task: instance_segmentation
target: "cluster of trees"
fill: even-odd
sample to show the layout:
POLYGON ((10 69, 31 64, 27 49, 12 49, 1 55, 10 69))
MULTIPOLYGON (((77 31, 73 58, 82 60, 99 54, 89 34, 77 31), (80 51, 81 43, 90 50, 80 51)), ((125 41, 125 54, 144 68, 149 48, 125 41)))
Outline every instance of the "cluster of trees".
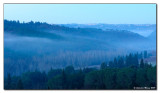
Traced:
POLYGON ((29 36, 39 37, 50 38, 55 37, 61 39, 60 35, 54 34, 53 33, 59 33, 67 34, 77 36, 81 36, 93 38, 104 40, 111 41, 115 40, 118 41, 123 41, 127 42, 132 41, 138 41, 136 40, 142 41, 146 39, 142 36, 138 35, 138 34, 126 31, 120 30, 119 31, 115 30, 114 31, 111 29, 104 31, 102 29, 90 28, 74 28, 66 27, 62 25, 50 24, 43 22, 35 22, 31 21, 27 23, 21 23, 18 21, 14 21, 4 20, 4 31, 10 33, 18 35, 29 36), (52 32, 52 36, 51 33, 47 33, 49 32, 47 31, 52 32), (108 39, 105 39, 106 38, 108 39))
POLYGON ((23 36, 36 37, 48 38, 53 39, 61 39, 59 40, 63 39, 60 35, 54 34, 52 34, 44 32, 44 30, 49 30, 53 29, 51 30, 58 29, 62 29, 64 28, 57 25, 55 25, 53 26, 46 23, 34 22, 33 21, 26 23, 21 23, 18 21, 12 21, 4 20, 4 32, 10 33, 10 34, 23 36))
POLYGON ((147 58, 147 51, 144 51, 144 53, 141 52, 140 54, 136 53, 137 54, 131 54, 131 52, 128 56, 127 54, 126 57, 122 56, 120 56, 116 58, 115 57, 113 61, 109 61, 108 65, 106 62, 104 62, 101 64, 101 68, 103 68, 103 69, 108 67, 111 68, 121 68, 128 67, 132 66, 137 67, 145 65, 147 66, 151 66, 151 64, 147 64, 149 63, 143 61, 143 58, 147 58), (140 62, 138 61, 141 60, 140 62))
MULTIPOLYGON (((107 59, 112 59, 104 52, 97 52, 97 50, 107 51, 111 57, 114 51, 111 50, 117 49, 116 51, 120 50, 125 49, 126 51, 130 49, 134 50, 141 48, 145 49, 151 46, 151 43, 148 43, 148 39, 134 33, 122 31, 104 31, 100 29, 88 28, 73 28, 65 27, 57 25, 51 25, 46 23, 36 22, 21 23, 18 21, 12 21, 4 20, 4 34, 11 34, 21 36, 44 38, 51 39, 54 43, 50 45, 47 42, 45 48, 38 47, 45 44, 33 43, 27 43, 24 39, 24 44, 31 45, 39 45, 35 51, 29 52, 29 56, 24 55, 28 50, 33 49, 32 46, 28 46, 21 51, 20 53, 14 50, 20 48, 16 46, 23 45, 23 43, 18 41, 18 39, 16 40, 17 44, 9 42, 5 42, 4 51, 4 69, 5 73, 10 72, 4 80, 4 88, 7 89, 122 89, 124 88, 133 89, 132 85, 137 86, 156 86, 156 69, 157 68, 145 63, 142 58, 147 58, 147 52, 145 52, 143 56, 140 54, 130 54, 125 57, 119 57, 110 62, 101 64, 101 69, 89 68, 79 69, 75 69, 71 66, 67 67, 64 69, 51 69, 48 73, 44 72, 40 72, 46 68, 48 70, 51 66, 58 67, 64 67, 71 64, 75 66, 76 65, 82 65, 86 66, 91 65, 96 65, 101 63, 104 58, 105 62, 107 59), (55 59, 51 53, 55 54, 54 48, 59 51, 63 50, 72 52, 61 53, 64 55, 56 56, 55 59), (129 74, 130 75, 137 79, 126 79, 128 81, 119 81, 125 77, 130 78, 129 74), (147 81, 148 79, 148 83, 142 80, 140 80, 146 78, 147 81), (121 86, 122 83, 126 84, 125 88, 121 86), (32 71, 28 71, 27 67, 28 68, 32 68, 32 71), (36 67, 40 70, 33 71, 36 67), (9 47, 6 45, 12 45, 15 47, 9 47), (39 57, 39 53, 45 55, 39 57), (86 55, 84 51, 92 51, 90 52, 86 52, 86 55), (132 87, 126 87, 128 84, 132 87), (45 52, 41 52, 43 48, 45 52), (26 72, 20 75, 21 72, 26 72), (141 73, 140 78, 138 73, 141 73), (29 57, 33 55, 36 57, 29 57), (62 40, 64 42, 58 42, 62 40), (19 75, 20 76, 13 76, 15 75, 19 75), (47 53, 46 51, 51 51, 47 53), (77 52, 80 51, 80 54, 77 52), (73 53, 74 51, 77 53, 73 53), (140 81, 142 81, 142 85, 140 81), (30 48, 27 50, 25 49, 30 48), (65 48, 68 47, 68 49, 65 48), (48 60, 51 59, 51 61, 48 60)), ((36 41, 41 41, 40 39, 36 41)))
POLYGON ((4 89, 133 89, 136 87, 151 87, 155 89, 157 84, 156 79, 156 66, 153 66, 142 61, 144 60, 142 58, 139 65, 135 59, 137 59, 136 53, 135 55, 129 54, 129 56, 127 56, 125 65, 119 64, 124 62, 122 57, 116 58, 115 57, 114 62, 117 62, 117 67, 109 65, 107 65, 104 63, 102 63, 100 69, 92 68, 74 69, 74 67, 72 66, 67 66, 66 68, 60 69, 52 69, 52 67, 48 73, 44 72, 41 72, 37 70, 31 72, 31 71, 26 72, 19 76, 11 76, 9 73, 8 75, 4 80, 4 89), (126 63, 128 62, 126 61, 130 62, 129 61, 134 63, 126 63))
POLYGON ((16 30, 14 31, 21 30, 23 32, 27 31, 28 30, 28 32, 31 31, 36 30, 40 30, 41 28, 41 31, 48 29, 52 30, 56 30, 54 29, 58 30, 62 30, 67 29, 67 27, 55 25, 51 25, 45 22, 35 22, 31 21, 26 23, 22 22, 24 23, 19 23, 21 22, 17 21, 12 20, 14 21, 4 20, 4 31, 11 31, 16 30), (27 29, 31 29, 29 30, 27 29))
MULTIPOLYGON (((28 36, 43 37, 48 38, 46 37, 51 38, 49 34, 50 34, 52 33, 46 34, 49 32, 47 31, 62 33, 68 33, 69 31, 69 34, 74 34, 83 35, 91 31, 94 32, 101 31, 103 30, 91 28, 71 28, 58 25, 54 24, 49 24, 45 22, 35 22, 31 21, 26 23, 22 22, 24 23, 20 23, 19 21, 14 21, 4 20, 4 31, 10 33, 18 35, 28 36), (83 32, 83 33, 80 32, 84 31, 83 32)), ((56 36, 56 35, 54 36, 55 38, 56 36)), ((53 33, 51 34, 53 35, 53 33)))

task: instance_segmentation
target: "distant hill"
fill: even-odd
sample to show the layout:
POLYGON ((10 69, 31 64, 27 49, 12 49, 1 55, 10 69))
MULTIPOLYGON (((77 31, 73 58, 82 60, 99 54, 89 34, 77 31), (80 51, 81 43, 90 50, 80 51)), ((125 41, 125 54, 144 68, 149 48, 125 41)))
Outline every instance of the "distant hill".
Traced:
MULTIPOLYGON (((74 28, 57 25, 53 25, 45 23, 37 22, 31 22, 33 21, 26 23, 20 23, 17 21, 12 21, 4 20, 4 31, 13 35, 23 36, 34 37, 44 38, 53 39, 72 42, 86 42, 86 44, 91 44, 87 47, 90 48, 90 45, 97 42, 98 45, 99 43, 103 45, 105 44, 109 45, 107 47, 114 48, 119 47, 134 48, 132 47, 136 48, 135 46, 134 46, 136 42, 137 49, 138 48, 142 48, 143 47, 143 43, 145 43, 145 47, 149 47, 147 46, 151 43, 148 43, 148 38, 146 37, 144 37, 136 33, 130 31, 122 30, 115 30, 115 28, 111 29, 101 30, 103 29, 91 28, 74 28)), ((110 25, 113 26, 115 25, 110 25)))
POLYGON ((157 46, 157 35, 156 31, 154 31, 146 38, 148 38, 151 45, 156 48, 157 46))
POLYGON ((88 28, 90 27, 82 28, 78 27, 78 28, 67 27, 59 25, 53 25, 45 23, 37 22, 20 23, 19 21, 12 21, 4 20, 4 67, 7 76, 7 72, 17 75, 28 70, 32 70, 39 69, 43 71, 48 71, 51 67, 56 68, 61 68, 65 67, 69 65, 73 65, 75 67, 87 67, 91 66, 98 65, 102 62, 108 62, 116 56, 123 55, 129 53, 134 53, 138 51, 149 50, 156 50, 156 43, 148 37, 144 37, 136 33, 129 31, 118 29, 104 29, 106 30, 95 28, 88 28))
POLYGON ((156 31, 153 31, 148 37, 149 39, 156 40, 157 35, 156 37, 157 34, 156 31))
POLYGON ((42 23, 38 22, 34 23, 32 21, 27 23, 19 23, 19 21, 12 21, 4 20, 4 32, 11 33, 9 34, 24 36, 37 37, 41 37, 53 39, 62 39, 61 35, 60 37, 59 35, 46 33, 45 30, 57 29, 61 29, 63 27, 55 26, 57 25, 52 26, 46 23, 42 23))
POLYGON ((116 30, 122 30, 131 31, 139 34, 144 36, 148 36, 151 32, 156 30, 156 24, 61 24, 62 26, 74 28, 95 28, 105 30, 109 29, 116 30))
POLYGON ((156 24, 60 24, 63 26, 75 28, 96 28, 106 30, 106 29, 110 29, 125 30, 153 30, 154 29, 155 31, 156 27, 156 24))
POLYGON ((142 40, 146 39, 144 37, 132 32, 130 32, 123 30, 118 30, 108 29, 104 30, 95 28, 75 28, 67 27, 56 25, 52 25, 45 23, 35 22, 21 23, 14 21, 12 21, 4 20, 4 31, 12 34, 24 36, 41 37, 53 39, 56 38, 64 38, 60 35, 63 34, 64 34, 76 36, 81 36, 93 38, 107 40, 123 41, 136 40, 142 40))

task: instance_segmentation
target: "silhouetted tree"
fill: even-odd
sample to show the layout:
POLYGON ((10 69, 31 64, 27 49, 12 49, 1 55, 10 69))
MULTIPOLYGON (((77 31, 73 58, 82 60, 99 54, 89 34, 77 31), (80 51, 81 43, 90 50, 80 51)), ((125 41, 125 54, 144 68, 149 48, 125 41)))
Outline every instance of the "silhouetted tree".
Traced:
POLYGON ((138 67, 139 65, 138 58, 138 54, 139 53, 135 54, 133 58, 134 66, 138 67))
POLYGON ((124 61, 122 57, 121 56, 118 60, 118 66, 119 68, 123 68, 124 66, 124 61))
POLYGON ((10 73, 8 73, 7 80, 6 90, 7 89, 11 89, 11 84, 12 80, 11 82, 11 77, 10 73))
POLYGON ((140 68, 144 68, 144 64, 143 59, 141 59, 140 64, 140 68))
POLYGON ((114 58, 113 65, 113 67, 117 68, 118 66, 118 62, 116 58, 114 58))
POLYGON ((63 68, 62 73, 62 88, 65 89, 66 89, 66 86, 67 80, 66 74, 63 68))
POLYGON ((104 61, 102 64, 101 62, 101 67, 99 68, 103 69, 107 68, 107 65, 104 61))
POLYGON ((114 67, 114 63, 111 61, 109 61, 109 67, 112 68, 114 67))
POLYGON ((68 66, 65 68, 65 72, 68 73, 74 73, 74 67, 72 66, 68 66))
POLYGON ((19 79, 17 85, 17 89, 23 89, 23 84, 21 79, 19 79))
POLYGON ((144 58, 147 58, 147 54, 148 56, 147 52, 148 51, 144 51, 144 58))

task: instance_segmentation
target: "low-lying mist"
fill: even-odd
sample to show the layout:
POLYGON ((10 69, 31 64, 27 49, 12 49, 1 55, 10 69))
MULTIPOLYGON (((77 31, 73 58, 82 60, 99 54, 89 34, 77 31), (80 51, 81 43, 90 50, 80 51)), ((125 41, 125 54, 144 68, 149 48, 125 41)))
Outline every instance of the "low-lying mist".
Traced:
POLYGON ((98 29, 82 28, 66 28, 60 29, 60 26, 57 31, 53 26, 53 29, 48 29, 41 31, 40 29, 40 33, 38 36, 37 34, 39 30, 30 31, 29 35, 27 30, 26 29, 23 33, 23 30, 18 30, 17 32, 14 28, 14 31, 9 30, 5 30, 4 33, 4 74, 10 73, 15 75, 19 75, 21 73, 29 70, 32 71, 37 69, 43 71, 47 71, 51 69, 52 68, 63 68, 69 65, 73 65, 76 68, 82 68, 91 66, 95 66, 99 65, 103 62, 108 62, 114 58, 115 57, 120 56, 124 56, 127 54, 140 52, 145 50, 156 51, 156 38, 152 39, 150 39, 154 37, 147 38, 132 32, 118 31, 103 31, 98 29))

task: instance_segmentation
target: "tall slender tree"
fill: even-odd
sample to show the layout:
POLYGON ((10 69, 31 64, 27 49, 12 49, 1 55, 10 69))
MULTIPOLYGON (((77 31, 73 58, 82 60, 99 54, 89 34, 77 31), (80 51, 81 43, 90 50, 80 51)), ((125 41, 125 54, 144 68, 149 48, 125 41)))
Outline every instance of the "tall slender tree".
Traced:
POLYGON ((11 89, 11 77, 10 73, 8 73, 7 80, 7 85, 6 89, 11 89))
POLYGON ((143 59, 141 59, 140 66, 140 68, 144 68, 144 64, 143 59))
POLYGON ((65 89, 66 89, 66 82, 67 84, 66 80, 67 82, 66 74, 63 68, 62 73, 62 88, 65 89))
POLYGON ((23 89, 23 84, 21 79, 19 79, 17 85, 17 89, 23 89))

